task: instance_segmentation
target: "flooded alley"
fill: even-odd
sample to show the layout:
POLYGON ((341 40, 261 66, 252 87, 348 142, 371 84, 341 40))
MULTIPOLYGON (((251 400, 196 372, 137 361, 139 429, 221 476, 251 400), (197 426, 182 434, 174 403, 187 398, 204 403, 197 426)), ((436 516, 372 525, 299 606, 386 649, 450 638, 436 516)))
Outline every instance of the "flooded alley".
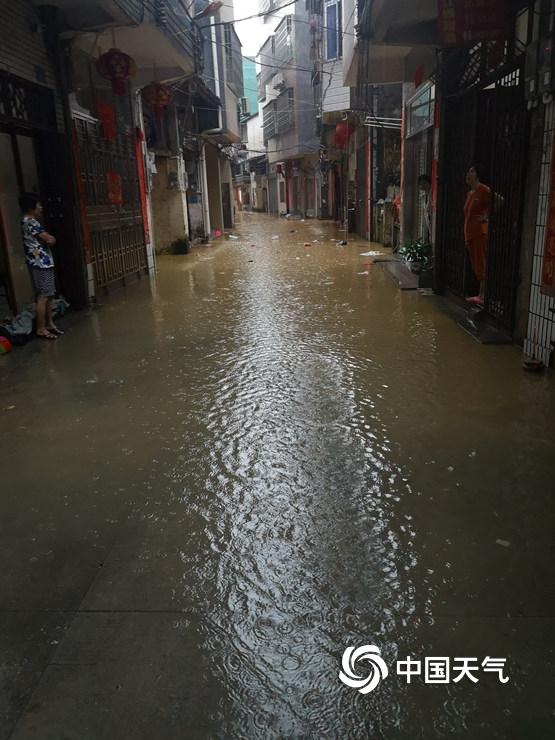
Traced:
MULTIPOLYGON (((384 248, 352 240, 340 247, 341 234, 327 224, 242 214, 234 235, 187 255, 158 257, 156 280, 144 279, 103 299, 97 310, 68 317, 66 335, 56 342, 35 342, 1 360, 2 465, 0 611, 0 740, 183 740, 187 738, 354 738, 424 740, 447 738, 541 740, 552 737, 555 724, 554 588, 555 394, 552 376, 524 374, 518 346, 481 346, 441 309, 440 298, 415 291, 402 293, 375 260, 384 248), (376 645, 390 672, 377 689, 365 695, 339 680, 345 649, 376 645), (476 680, 424 681, 425 657, 473 658, 476 680), (422 665, 409 681, 395 666, 410 657, 422 665), (482 668, 486 658, 507 660, 502 674, 482 668)), ((372 665, 361 659, 354 672, 367 677, 372 665)))

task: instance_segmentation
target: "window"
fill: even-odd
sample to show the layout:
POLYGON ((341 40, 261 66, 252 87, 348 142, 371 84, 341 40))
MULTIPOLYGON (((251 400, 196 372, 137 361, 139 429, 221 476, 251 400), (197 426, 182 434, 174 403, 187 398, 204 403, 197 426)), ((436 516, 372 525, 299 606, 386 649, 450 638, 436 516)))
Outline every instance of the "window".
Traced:
POLYGON ((341 0, 326 0, 324 22, 325 30, 325 47, 324 51, 326 59, 330 60, 342 57, 342 4, 341 0))
POLYGON ((434 121, 435 105, 435 86, 432 84, 428 84, 421 90, 408 102, 407 109, 407 138, 433 125, 434 121))

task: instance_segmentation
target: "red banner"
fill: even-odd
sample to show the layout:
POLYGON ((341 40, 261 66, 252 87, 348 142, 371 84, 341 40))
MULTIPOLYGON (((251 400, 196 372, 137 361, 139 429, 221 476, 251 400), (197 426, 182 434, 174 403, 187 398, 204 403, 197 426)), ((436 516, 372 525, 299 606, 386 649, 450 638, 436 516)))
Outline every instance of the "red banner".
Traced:
POLYGON ((117 172, 112 170, 106 171, 106 181, 108 201, 111 205, 118 206, 123 206, 123 192, 121 175, 117 172))
POLYGON ((475 42, 496 40, 506 37, 508 26, 508 12, 506 0, 438 0, 438 16, 440 43, 445 46, 454 45, 464 45, 475 42))
POLYGON ((143 227, 144 235, 146 244, 150 244, 151 240, 150 237, 149 220, 147 200, 147 181, 142 143, 145 138, 141 130, 136 128, 135 151, 137 164, 139 189, 143 227))
POLYGON ((541 291, 545 296, 555 297, 555 133, 554 136, 554 145, 551 162, 550 183, 550 191, 547 214, 546 225, 546 235, 544 249, 544 256, 542 274, 541 291))

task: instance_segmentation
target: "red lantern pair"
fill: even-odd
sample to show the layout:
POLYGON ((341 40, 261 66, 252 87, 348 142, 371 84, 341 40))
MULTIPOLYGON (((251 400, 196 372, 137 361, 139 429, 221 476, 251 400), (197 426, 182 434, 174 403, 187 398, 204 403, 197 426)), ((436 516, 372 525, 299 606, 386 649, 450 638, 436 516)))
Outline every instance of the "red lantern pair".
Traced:
POLYGON ((112 48, 107 52, 101 55, 95 64, 99 75, 105 79, 110 80, 114 94, 120 96, 124 96, 127 90, 127 81, 136 74, 137 68, 133 59, 128 55, 116 48, 112 48))
POLYGON ((161 120, 167 108, 170 104, 173 96, 172 89, 167 85, 157 82, 152 82, 142 90, 142 94, 143 100, 154 112, 157 119, 161 120))

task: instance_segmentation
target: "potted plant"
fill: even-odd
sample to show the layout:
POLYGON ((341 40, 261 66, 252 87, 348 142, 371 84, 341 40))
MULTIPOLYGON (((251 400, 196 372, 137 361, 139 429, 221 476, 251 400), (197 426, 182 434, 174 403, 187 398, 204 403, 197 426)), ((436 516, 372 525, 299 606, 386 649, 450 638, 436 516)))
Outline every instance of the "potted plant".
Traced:
POLYGON ((431 244, 417 240, 408 242, 399 250, 399 254, 412 272, 418 274, 431 268, 433 259, 433 249, 431 244))

